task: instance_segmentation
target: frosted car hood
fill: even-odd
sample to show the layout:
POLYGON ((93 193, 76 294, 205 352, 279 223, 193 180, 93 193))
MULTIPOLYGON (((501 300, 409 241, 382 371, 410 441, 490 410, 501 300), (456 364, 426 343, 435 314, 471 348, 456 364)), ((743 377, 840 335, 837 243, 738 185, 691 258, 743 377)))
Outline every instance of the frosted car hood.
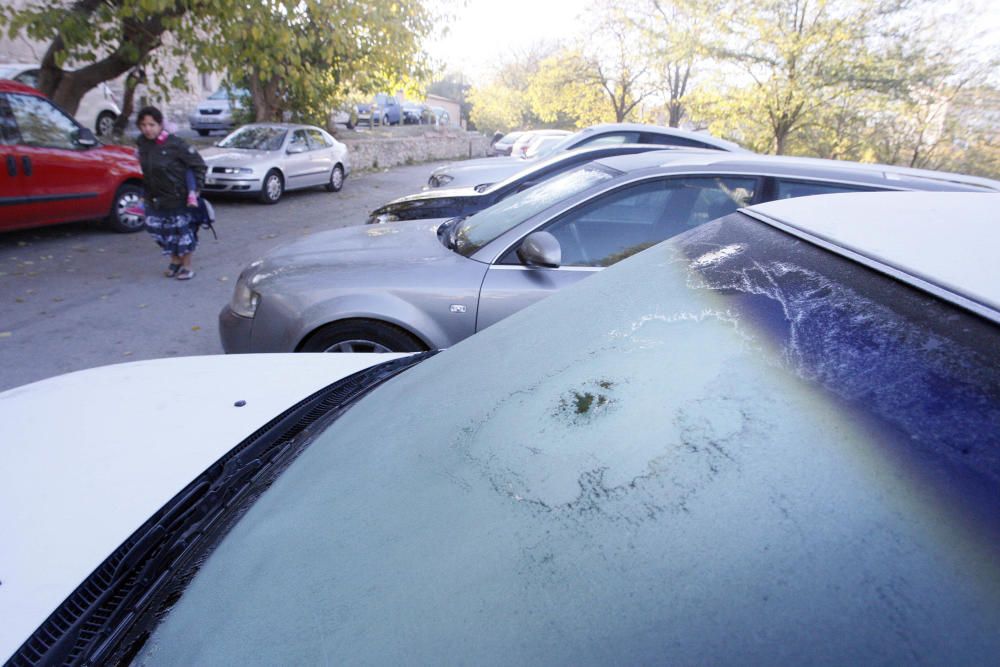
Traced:
POLYGON ((0 421, 3 425, 2 450, 4 463, 0 471, 0 532, 3 536, 0 563, 0 662, 5 661, 70 593, 141 524, 214 461, 285 409, 325 386, 369 366, 407 355, 395 354, 260 354, 193 357, 135 362, 70 373, 0 393, 0 421), (244 407, 233 406, 242 399, 244 407))
POLYGON ((314 265, 345 267, 362 264, 385 264, 396 266, 401 262, 411 265, 426 262, 461 257, 443 246, 436 236, 435 230, 444 220, 438 219, 396 222, 388 225, 359 225, 330 230, 305 237, 271 251, 264 259, 265 265, 293 267, 302 271, 314 265))

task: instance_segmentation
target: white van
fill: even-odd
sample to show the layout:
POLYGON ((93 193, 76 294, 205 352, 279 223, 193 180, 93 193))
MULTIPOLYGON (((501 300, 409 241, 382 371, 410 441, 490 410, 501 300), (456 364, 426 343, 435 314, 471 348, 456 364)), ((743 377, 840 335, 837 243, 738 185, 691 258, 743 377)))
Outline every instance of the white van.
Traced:
MULTIPOLYGON (((97 136, 109 136, 113 129, 114 124, 121 112, 107 83, 102 83, 85 93, 79 104, 75 118, 83 126, 94 131, 97 136)), ((37 84, 40 67, 37 63, 32 64, 24 63, 0 63, 0 79, 10 79, 37 88, 37 84)))

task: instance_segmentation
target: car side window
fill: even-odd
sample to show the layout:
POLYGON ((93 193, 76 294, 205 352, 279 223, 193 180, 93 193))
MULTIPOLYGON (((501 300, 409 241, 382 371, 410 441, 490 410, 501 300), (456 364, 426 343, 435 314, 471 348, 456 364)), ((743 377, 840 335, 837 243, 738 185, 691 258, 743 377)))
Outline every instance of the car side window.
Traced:
POLYGON ((8 99, 6 94, 0 92, 0 144, 11 145, 19 144, 17 128, 10 110, 8 99))
POLYGON ((616 132, 596 136, 575 145, 574 148, 585 146, 611 145, 629 143, 638 143, 640 132, 616 132))
POLYGON ((695 140, 677 136, 653 133, 643 133, 641 142, 645 144, 651 144, 706 149, 713 149, 714 147, 708 144, 695 140))
POLYGON ((307 131, 310 146, 314 150, 325 148, 331 145, 320 131, 315 129, 311 129, 307 131))
POLYGON ((75 141, 79 127, 74 121, 49 101, 33 95, 11 94, 8 97, 11 111, 20 134, 21 144, 29 146, 79 150, 79 145, 75 141))
POLYGON ((734 211, 750 202, 757 188, 757 179, 751 177, 705 176, 648 181, 625 188, 575 210, 556 221, 545 229, 559 240, 562 250, 562 266, 608 266, 666 239, 734 211))
POLYGON ((300 147, 304 150, 309 150, 309 145, 306 133, 304 130, 295 130, 289 143, 289 150, 293 147, 300 147))
POLYGON ((775 179, 775 199, 783 199, 813 195, 854 192, 865 192, 875 190, 868 187, 829 183, 775 179))
POLYGON ((37 88, 39 69, 31 69, 20 73, 14 77, 14 80, 18 82, 32 87, 37 88))

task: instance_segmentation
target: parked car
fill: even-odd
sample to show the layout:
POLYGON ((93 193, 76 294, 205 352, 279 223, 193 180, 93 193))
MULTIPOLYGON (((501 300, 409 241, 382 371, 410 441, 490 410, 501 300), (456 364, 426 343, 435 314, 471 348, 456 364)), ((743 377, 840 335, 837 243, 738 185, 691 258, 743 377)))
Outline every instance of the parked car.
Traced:
POLYGON ((220 335, 226 352, 411 351, 448 347, 543 298, 649 246, 752 203, 813 194, 876 189, 974 189, 946 182, 802 164, 793 158, 678 149, 604 158, 568 171, 466 217, 350 227, 321 232, 280 247, 249 265, 239 276, 231 302, 220 312, 220 335))
POLYGON ((484 209, 506 198, 578 166, 600 158, 653 151, 669 150, 661 146, 646 144, 616 144, 561 151, 553 157, 535 162, 501 182, 485 186, 458 188, 437 188, 398 198, 373 210, 367 220, 367 224, 381 224, 399 221, 467 216, 484 209))
POLYGON ((516 141, 523 133, 523 131, 515 131, 506 134, 496 142, 493 144, 492 149, 495 155, 511 155, 513 145, 516 141))
POLYGON ((358 104, 358 114, 359 124, 367 123, 370 127, 378 124, 383 126, 400 124, 402 120, 402 113, 401 106, 395 96, 383 93, 374 96, 373 100, 369 102, 358 104))
POLYGON ((316 664, 468 664, 993 664, 1000 653, 1000 456, 1000 287, 997 194, 871 193, 800 198, 746 209, 667 241, 445 352, 394 359, 348 376, 382 355, 251 355, 147 361, 70 374, 0 394, 3 447, 0 658, 15 664, 120 664, 316 664), (161 426, 184 414, 185 438, 161 426), (156 401, 165 386, 186 388, 156 401))
POLYGON ((206 136, 212 131, 231 131, 235 126, 234 113, 245 108, 249 97, 249 91, 241 88, 231 88, 223 86, 217 90, 205 100, 198 104, 195 111, 189 115, 189 124, 191 129, 197 132, 201 136, 206 136))
MULTIPOLYGON (((561 142, 551 147, 549 153, 590 145, 633 143, 641 143, 718 150, 743 153, 750 152, 733 143, 704 134, 686 131, 675 128, 629 123, 596 125, 568 136, 561 142)), ((428 180, 428 187, 451 187, 472 186, 497 182, 524 168, 524 160, 517 158, 516 148, 509 158, 484 158, 451 163, 435 169, 428 180)))
POLYGON ((354 129, 357 125, 359 120, 357 106, 352 104, 346 104, 342 108, 334 110, 331 114, 330 122, 335 125, 344 125, 349 130, 354 129))
POLYGON ((535 137, 523 147, 522 153, 522 157, 527 160, 532 160, 546 156, 552 153, 554 147, 560 144, 566 135, 562 134, 546 134, 535 137))
POLYGON ((518 158, 525 158, 528 147, 543 137, 553 139, 557 143, 573 133, 565 130, 545 129, 543 130, 534 130, 526 131, 512 144, 511 156, 518 158))
POLYGON ((428 124, 446 126, 451 124, 449 112, 445 108, 438 106, 428 106, 425 115, 428 124))
POLYGON ((426 105, 415 102, 405 102, 401 105, 402 123, 407 124, 420 124, 424 122, 424 116, 428 109, 426 105))
POLYGON ((321 129, 314 126, 283 123, 256 123, 242 126, 211 148, 200 151, 208 167, 204 188, 207 193, 255 194, 262 203, 273 204, 279 201, 285 191, 323 185, 330 192, 340 191, 351 168, 346 146, 321 129))
POLYGON ((143 217, 126 212, 138 204, 142 197, 142 171, 134 148, 101 144, 90 129, 82 126, 34 88, 14 81, 0 80, 0 154, 6 173, 0 180, 0 232, 59 223, 103 219, 117 232, 134 232, 143 228, 143 217))
MULTIPOLYGON (((110 136, 113 130, 115 121, 121 113, 110 87, 105 83, 101 83, 84 94, 80 101, 75 118, 82 126, 88 128, 99 136, 110 136)), ((37 88, 40 65, 36 63, 2 63, 0 67, 0 79, 9 79, 29 86, 33 88, 37 88)))

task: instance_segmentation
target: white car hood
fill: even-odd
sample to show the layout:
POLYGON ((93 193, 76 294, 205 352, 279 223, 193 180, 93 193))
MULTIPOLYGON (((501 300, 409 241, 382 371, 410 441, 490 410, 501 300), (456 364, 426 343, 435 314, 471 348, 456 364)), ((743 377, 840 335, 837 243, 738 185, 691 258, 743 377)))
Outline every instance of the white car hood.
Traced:
POLYGON ((91 572, 159 508, 221 456, 285 409, 325 386, 369 366, 407 355, 397 354, 260 354, 193 357, 135 362, 70 373, 0 393, 3 465, 0 469, 0 531, 0 662, 5 662, 22 643, 91 572))

